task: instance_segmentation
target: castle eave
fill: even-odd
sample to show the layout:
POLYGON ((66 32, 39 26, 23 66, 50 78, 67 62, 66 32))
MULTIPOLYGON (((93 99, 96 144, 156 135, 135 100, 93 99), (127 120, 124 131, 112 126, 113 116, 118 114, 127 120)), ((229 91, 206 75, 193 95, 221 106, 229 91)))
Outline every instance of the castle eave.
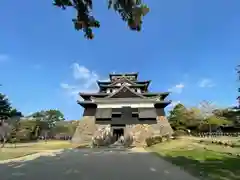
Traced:
POLYGON ((164 108, 168 106, 170 104, 171 104, 172 101, 159 101, 161 102, 156 102, 154 105, 155 108, 164 108))
POLYGON ((109 94, 105 93, 79 93, 79 97, 80 96, 85 100, 89 99, 91 97, 102 97, 102 98, 107 96, 109 94))
POLYGON ((171 103, 171 101, 159 101, 155 99, 151 99, 143 98, 145 99, 139 98, 107 98, 109 99, 103 98, 92 98, 92 101, 97 104, 110 104, 127 103, 145 103, 162 104, 167 104, 167 105, 171 103))
POLYGON ((97 106, 97 104, 91 101, 78 101, 76 102, 84 108, 92 107, 96 108, 97 106))
POLYGON ((149 97, 160 96, 162 99, 163 100, 171 93, 169 92, 158 93, 154 93, 148 92, 150 93, 142 93, 143 96, 149 97))

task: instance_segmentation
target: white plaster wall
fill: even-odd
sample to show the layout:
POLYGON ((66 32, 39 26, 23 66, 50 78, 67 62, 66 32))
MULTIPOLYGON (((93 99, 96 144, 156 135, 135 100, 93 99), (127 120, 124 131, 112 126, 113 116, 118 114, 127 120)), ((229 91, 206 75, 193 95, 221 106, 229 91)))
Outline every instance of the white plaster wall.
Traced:
POLYGON ((98 103, 97 108, 120 108, 128 106, 128 107, 130 106, 132 108, 145 108, 143 107, 149 108, 154 107, 154 104, 150 103, 145 103, 133 104, 129 104, 123 103, 125 104, 99 104, 98 103))
POLYGON ((116 88, 114 89, 110 88, 105 91, 108 93, 114 93, 119 90, 116 88))

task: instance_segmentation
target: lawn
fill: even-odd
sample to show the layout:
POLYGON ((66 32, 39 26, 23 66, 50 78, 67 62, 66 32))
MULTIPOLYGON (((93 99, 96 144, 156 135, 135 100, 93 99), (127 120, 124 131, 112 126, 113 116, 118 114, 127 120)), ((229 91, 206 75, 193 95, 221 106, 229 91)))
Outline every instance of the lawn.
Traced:
POLYGON ((240 180, 240 170, 239 166, 240 162, 240 157, 233 155, 229 155, 228 151, 229 152, 240 152, 240 148, 225 148, 219 145, 204 145, 200 144, 193 140, 187 139, 179 139, 168 142, 165 142, 148 148, 148 150, 153 152, 159 156, 160 156, 166 160, 171 162, 176 165, 179 166, 186 171, 195 176, 205 180, 240 180))
POLYGON ((66 141, 50 141, 46 142, 42 141, 38 141, 40 142, 31 143, 27 143, 17 144, 15 149, 14 145, 11 145, 7 144, 5 148, 0 148, 0 161, 3 160, 11 159, 20 157, 36 153, 41 152, 53 150, 62 149, 75 148, 83 146, 85 145, 80 145, 70 143, 72 142, 66 141))

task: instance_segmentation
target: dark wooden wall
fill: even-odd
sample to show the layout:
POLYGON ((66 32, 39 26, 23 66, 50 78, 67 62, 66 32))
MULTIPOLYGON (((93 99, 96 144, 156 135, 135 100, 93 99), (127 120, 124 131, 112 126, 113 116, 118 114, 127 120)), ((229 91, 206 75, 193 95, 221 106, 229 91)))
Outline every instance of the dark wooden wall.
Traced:
POLYGON ((83 114, 83 116, 95 116, 96 112, 96 108, 92 107, 91 108, 89 107, 90 108, 85 108, 83 114))
MULTIPOLYGON (((122 118, 114 117, 110 120, 98 119, 96 120, 96 124, 156 124, 157 122, 157 120, 155 119, 147 120, 149 119, 144 120, 140 120, 136 117, 122 118)), ((96 108, 92 107, 93 108, 88 107, 90 108, 86 108, 83 113, 83 116, 95 116, 96 112, 96 108)), ((164 108, 156 108, 157 117, 158 116, 165 116, 165 113, 164 108)))

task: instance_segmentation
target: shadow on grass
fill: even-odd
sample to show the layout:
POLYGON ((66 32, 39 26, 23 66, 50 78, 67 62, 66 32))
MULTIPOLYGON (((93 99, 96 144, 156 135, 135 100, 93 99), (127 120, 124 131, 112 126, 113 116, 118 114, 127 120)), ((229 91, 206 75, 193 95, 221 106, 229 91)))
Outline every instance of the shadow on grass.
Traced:
POLYGON ((166 160, 178 166, 182 169, 186 171, 196 177, 206 180, 239 180, 240 178, 240 170, 239 166, 240 162, 240 158, 236 156, 225 156, 225 157, 221 159, 211 158, 207 158, 203 160, 199 160, 193 159, 190 157, 183 156, 179 156, 161 155, 159 153, 153 152, 158 156, 159 156, 165 160, 166 160))

